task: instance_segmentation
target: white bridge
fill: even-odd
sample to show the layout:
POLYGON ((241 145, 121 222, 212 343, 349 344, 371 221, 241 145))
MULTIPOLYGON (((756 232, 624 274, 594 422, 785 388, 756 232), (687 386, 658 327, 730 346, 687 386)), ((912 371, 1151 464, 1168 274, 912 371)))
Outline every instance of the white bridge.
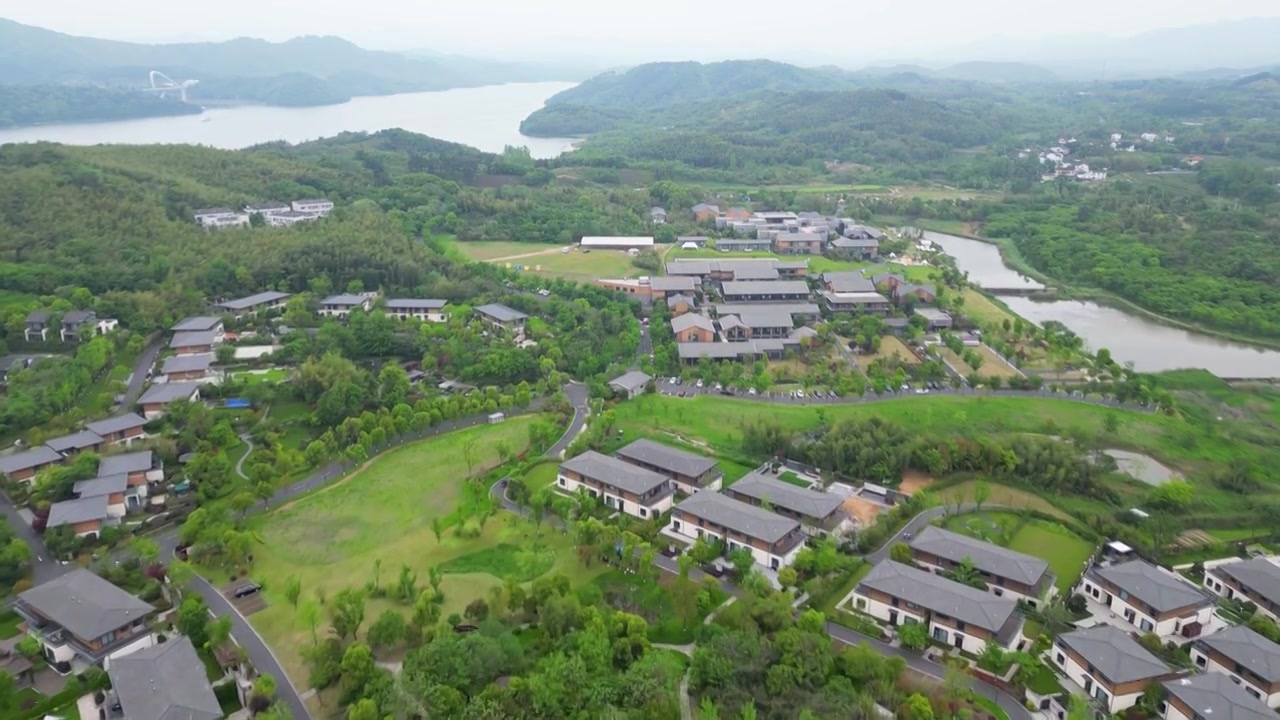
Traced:
POLYGON ((177 82, 161 72, 152 70, 149 74, 150 86, 144 90, 157 93, 163 98, 169 93, 177 93, 183 102, 187 102, 187 90, 198 83, 198 80, 193 79, 177 82))

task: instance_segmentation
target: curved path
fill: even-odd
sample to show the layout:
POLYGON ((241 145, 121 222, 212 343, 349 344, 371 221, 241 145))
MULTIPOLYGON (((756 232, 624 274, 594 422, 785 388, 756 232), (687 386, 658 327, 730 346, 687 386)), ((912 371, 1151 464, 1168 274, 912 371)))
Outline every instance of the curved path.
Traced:
POLYGON ((249 481, 249 477, 244 473, 243 468, 244 463, 254 450, 254 446, 252 442, 251 437, 248 433, 239 434, 239 437, 246 445, 246 450, 236 463, 235 470, 238 476, 249 481))

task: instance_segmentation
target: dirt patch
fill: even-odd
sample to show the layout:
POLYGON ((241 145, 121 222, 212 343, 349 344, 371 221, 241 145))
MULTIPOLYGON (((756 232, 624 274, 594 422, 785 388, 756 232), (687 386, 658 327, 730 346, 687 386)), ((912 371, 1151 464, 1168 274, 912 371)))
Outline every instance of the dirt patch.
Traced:
POLYGON ((927 474, 912 470, 908 470, 903 473, 899 491, 908 495, 911 495, 927 488, 934 482, 934 478, 927 474))
POLYGON ((842 505, 843 509, 863 526, 869 526, 875 523, 877 516, 886 509, 880 505, 859 497, 854 496, 845 499, 842 505))
POLYGON ((1178 546, 1185 549, 1193 549, 1199 547, 1211 545, 1217 542, 1214 538, 1202 530, 1197 529, 1193 529, 1182 532, 1174 543, 1178 546))
POLYGON ((262 592, 258 592, 242 598, 235 597, 236 589, 246 584, 249 580, 241 580, 229 584, 221 590, 223 597, 238 610, 243 616, 247 617, 266 608, 267 602, 262 592))

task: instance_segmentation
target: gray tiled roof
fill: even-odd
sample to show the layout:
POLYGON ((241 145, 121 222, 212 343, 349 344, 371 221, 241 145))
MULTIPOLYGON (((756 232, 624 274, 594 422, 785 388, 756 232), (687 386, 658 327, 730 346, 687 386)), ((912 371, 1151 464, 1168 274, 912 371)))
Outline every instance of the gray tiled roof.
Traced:
POLYGON ((222 710, 207 678, 204 666, 188 637, 178 636, 167 642, 151 646, 111 661, 109 673, 112 685, 125 716, 131 720, 216 720, 223 717, 222 710))
POLYGON ((50 507, 46 524, 46 528, 53 528, 97 520, 102 520, 107 517, 108 495, 97 495, 95 496, 54 503, 50 507))
POLYGON ((258 305, 266 304, 290 297, 290 294, 276 291, 267 291, 245 297, 226 301, 218 304, 216 307, 232 310, 241 310, 250 309, 258 305))
POLYGON ((715 459, 682 450, 644 438, 632 442, 616 451, 616 455, 624 460, 632 460, 663 469, 671 473, 691 477, 697 477, 706 472, 715 468, 717 464, 715 459))
POLYGON ((143 405, 152 404, 165 404, 181 400, 189 400, 199 389, 201 383, 189 382, 180 382, 178 383, 166 383, 154 384, 137 400, 137 404, 143 405))
POLYGON ((89 430, 82 430, 72 434, 50 439, 44 444, 60 453, 92 447, 100 444, 104 441, 101 436, 89 430))
POLYGON ((1233 626, 1204 637, 1197 642, 1221 654, 1252 671, 1266 682, 1271 683, 1280 682, 1280 646, 1245 626, 1233 626))
POLYGON ((212 353, 175 356, 167 358, 162 365, 162 373, 165 374, 196 371, 207 371, 216 358, 212 353))
POLYGON ((588 451, 562 463, 560 467, 586 477, 637 495, 643 495, 668 483, 669 479, 663 475, 594 451, 588 451))
POLYGON ((761 264, 759 265, 733 269, 734 281, 767 280, 777 280, 780 276, 777 268, 761 264))
POLYGON ((791 303, 721 303, 716 305, 716 310, 719 315, 738 314, 745 312, 759 312, 770 311, 785 312, 793 316, 800 315, 817 316, 820 312, 818 306, 812 303, 795 302, 791 303))
POLYGON ((694 291, 697 285, 696 281, 691 277, 685 276, 656 276, 650 278, 650 287, 654 290, 666 292, 675 291, 694 291))
POLYGON ((806 295, 810 292, 808 284, 802 280, 776 280, 774 281, 724 281, 723 286, 723 293, 727 300, 730 296, 751 294, 762 295, 776 295, 780 294, 793 295, 806 295))
POLYGON ((696 327, 714 332, 714 323, 708 318, 696 313, 687 313, 674 318, 670 322, 673 332, 678 333, 696 327))
POLYGON ((719 318, 719 324, 722 331, 726 332, 732 329, 739 328, 747 328, 748 326, 736 315, 729 315, 719 318))
POLYGON ((175 332, 209 332, 222 322, 221 318, 216 316, 197 316, 186 318, 176 324, 170 329, 175 332))
POLYGON ((348 306, 353 307, 362 305, 369 299, 363 295, 345 293, 328 296, 320 301, 321 306, 333 305, 348 306))
POLYGON ((875 287, 873 282, 858 272, 827 272, 822 275, 823 282, 829 285, 834 292, 875 292, 875 287))
POLYGON ((682 359, 699 359, 704 357, 711 359, 731 360, 747 355, 757 355, 762 353, 762 349, 753 342, 691 342, 677 343, 678 356, 682 359))
POLYGON ((1276 713, 1260 700, 1252 696, 1227 676, 1220 673, 1209 673, 1167 681, 1162 684, 1169 695, 1185 703, 1194 713, 1193 717, 1217 720, 1276 720, 1276 713))
POLYGON ((215 344, 217 340, 217 334, 212 332, 204 331, 206 332, 179 332, 174 335, 169 344, 169 348, 176 349, 187 347, 202 347, 211 346, 215 344))
POLYGON ((487 304, 473 308, 478 312, 491 318, 498 322, 506 322, 529 318, 526 314, 501 304, 487 304))
POLYGON ((77 310, 68 312, 63 316, 62 321, 64 325, 75 325, 95 319, 97 314, 93 311, 77 310))
POLYGON ((637 371, 630 371, 610 381, 610 386, 618 386, 630 391, 636 390, 644 387, 653 377, 643 372, 637 371))
POLYGON ((692 306, 696 303, 692 296, 681 294, 667 296, 666 301, 669 308, 677 305, 682 301, 692 306))
POLYGON ((771 544, 780 540, 799 529, 799 522, 718 493, 704 491, 691 496, 677 505, 678 510, 752 538, 771 544))
POLYGON ((859 584, 859 588, 867 588, 909 601, 933 612, 943 614, 998 635, 1008 632, 1009 623, 1019 621, 1015 613, 1017 605, 1015 600, 997 596, 914 567, 888 560, 878 563, 859 584))
POLYGON ((112 475, 146 471, 150 470, 154 467, 153 454, 151 450, 142 451, 101 457, 98 469, 98 476, 103 477, 112 475))
POLYGON ((1204 591, 1141 560, 1134 560, 1109 567, 1095 567, 1088 573, 1108 582, 1154 609, 1157 614, 1190 606, 1204 606, 1212 603, 1211 597, 1204 591))
POLYGON ((441 309, 447 304, 447 300, 435 299, 407 299, 390 299, 386 301, 386 308, 392 310, 436 310, 441 309))
POLYGON ((844 305, 845 304, 885 304, 889 302, 884 296, 874 291, 866 292, 862 291, 848 292, 838 292, 823 290, 818 293, 830 304, 844 305))
POLYGON ((141 427, 147 423, 146 419, 135 413, 126 413, 101 420, 85 423, 86 428, 101 435, 105 435, 141 427))
POLYGON ((42 445, 26 451, 0 457, 0 473, 11 473, 59 462, 62 460, 62 456, 52 448, 42 445))
POLYGON ((1042 559, 1021 553, 934 526, 929 526, 909 542, 911 548, 959 563, 967 557, 976 569, 1033 587, 1042 580, 1048 571, 1048 563, 1042 559))
POLYGON ((1213 567, 1210 571, 1215 574, 1230 578, 1247 587, 1253 592, 1276 603, 1280 603, 1280 566, 1263 558, 1255 558, 1246 561, 1227 563, 1213 567))
POLYGON ((791 328, 795 326, 792 315, 788 312, 766 308, 758 310, 752 310, 744 309, 735 314, 743 324, 751 328, 771 328, 782 327, 791 328))
POLYGON ((842 506, 844 498, 831 494, 789 484, 774 477, 753 471, 730 486, 729 492, 743 495, 793 512, 806 517, 821 521, 842 506))
POLYGON ((127 474, 115 474, 76 482, 73 486, 73 491, 82 498, 87 498, 103 496, 125 492, 128 485, 128 479, 127 474))
POLYGON ((850 238, 841 236, 830 242, 832 246, 838 248, 879 248, 879 241, 874 239, 850 238))
POLYGON ((1111 625, 1104 624, 1092 628, 1070 632, 1059 636, 1056 642, 1078 654, 1088 664, 1093 666, 1099 675, 1113 685, 1157 678, 1171 673, 1169 666, 1144 648, 1128 633, 1111 625))
POLYGON ((149 615, 156 611, 152 606, 86 569, 76 569, 20 594, 19 599, 45 617, 57 623, 81 639, 94 639, 149 615))

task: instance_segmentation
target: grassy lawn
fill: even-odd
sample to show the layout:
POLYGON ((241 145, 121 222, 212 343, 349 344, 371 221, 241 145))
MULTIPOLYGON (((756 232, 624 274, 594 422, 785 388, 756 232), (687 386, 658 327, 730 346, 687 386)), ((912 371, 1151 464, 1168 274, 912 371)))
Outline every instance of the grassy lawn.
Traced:
POLYGON ((456 250, 469 259, 473 260, 486 261, 512 256, 553 250, 557 252, 563 246, 540 243, 527 243, 504 241, 470 241, 462 242, 454 240, 445 240, 446 245, 456 250))
MULTIPOLYGON (((306 597, 322 590, 329 599, 344 588, 361 586, 374 580, 376 559, 382 561, 377 580, 385 587, 396 583, 402 564, 417 573, 419 588, 426 587, 429 567, 445 566, 443 615, 461 611, 472 599, 484 596, 507 577, 529 577, 551 571, 567 573, 576 583, 587 582, 600 571, 582 568, 567 536, 499 512, 482 525, 471 515, 479 501, 465 482, 468 472, 464 448, 469 445, 475 450, 473 475, 498 464, 497 444, 506 443, 515 454, 526 447, 528 426, 537 419, 530 416, 441 435, 384 454, 345 480, 253 520, 253 528, 262 542, 257 551, 253 579, 266 582, 267 608, 251 617, 254 625, 274 649, 290 676, 304 684, 307 677, 300 650, 311 642, 310 629, 300 622, 281 593, 285 577, 298 575, 306 597), (437 542, 430 523, 438 517, 447 527, 437 542), (461 521, 475 537, 460 537, 455 530, 461 521)), ((366 612, 366 624, 387 608, 406 608, 388 599, 370 599, 366 612)), ((318 634, 327 632, 327 616, 318 634)))
MULTIPOLYGON (((1273 533, 1273 529, 1260 528, 1256 529, 1252 528, 1219 528, 1215 529, 1206 529, 1205 532, 1219 541, 1228 542, 1233 542, 1267 536, 1273 533)), ((4 637, 1 633, 0 637, 4 637)))
MULTIPOLYGON (((1041 512, 1066 520, 1071 520, 1071 516, 1064 512, 1053 503, 1039 496, 1022 490, 988 482, 989 497, 988 504, 1014 508, 1024 508, 1041 512)), ((954 485, 938 492, 941 497, 952 499, 959 497, 967 500, 972 498, 974 489, 978 481, 970 481, 954 485)))
POLYGON ((1056 585, 1061 593, 1066 593, 1079 577, 1087 561, 1095 549, 1092 544, 1060 525, 1032 519, 1016 533, 1009 545, 1009 549, 1042 558, 1048 562, 1050 569, 1056 576, 1056 585))
POLYGON ((811 487, 810 483, 802 479, 795 473, 791 471, 784 471, 777 476, 781 481, 795 486, 807 489, 811 487))
POLYGON ((1002 324, 1007 318, 1011 323, 1017 316, 973 288, 967 288, 963 293, 964 301, 961 312, 979 324, 988 327, 1002 324))
POLYGON ((285 381, 290 377, 291 371, 286 368, 272 368, 264 371, 244 371, 233 374, 233 379, 249 383, 266 383, 277 384, 285 381))
POLYGON ((860 366, 865 366, 876 360, 889 360, 896 356, 903 365, 916 365, 921 362, 918 358, 903 341, 895 336, 882 336, 879 348, 875 353, 865 354, 858 354, 857 358, 860 366))
POLYGON ((0 640, 14 637, 18 635, 19 631, 18 627, 22 620, 13 610, 0 614, 0 640))
POLYGON ((981 367, 975 370, 959 355, 946 346, 938 345, 930 348, 949 362, 951 366, 964 375, 975 373, 982 377, 998 377, 1005 379, 1021 377, 1018 371, 999 357, 985 345, 972 348, 983 360, 981 367))
POLYGON ((527 472, 525 476, 525 482, 530 492, 535 492, 544 487, 549 487, 555 483, 558 471, 558 463, 554 462, 548 462, 537 465, 527 472))
POLYGON ((560 251, 565 246, 529 243, 477 241, 471 242, 446 241, 451 243, 449 247, 471 260, 493 262, 512 267, 519 265, 526 271, 542 275, 584 281, 588 281, 603 277, 620 277, 649 274, 631 264, 631 258, 625 251, 607 250, 595 250, 589 253, 582 253, 575 246, 568 254, 560 251))

